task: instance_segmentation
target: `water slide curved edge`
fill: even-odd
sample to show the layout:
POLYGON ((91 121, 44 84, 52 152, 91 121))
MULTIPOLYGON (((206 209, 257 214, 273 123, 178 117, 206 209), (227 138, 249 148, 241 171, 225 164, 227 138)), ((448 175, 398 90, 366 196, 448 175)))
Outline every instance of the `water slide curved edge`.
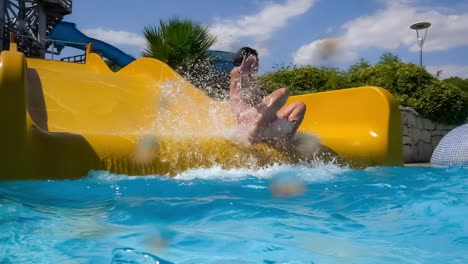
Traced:
POLYGON ((100 53, 105 57, 120 66, 123 67, 135 60, 135 59, 116 47, 100 40, 89 37, 84 34, 76 28, 76 24, 69 22, 63 21, 57 24, 49 35, 50 38, 57 41, 55 44, 59 51, 65 46, 67 46, 83 50, 87 49, 84 44, 92 43, 94 51, 100 53))

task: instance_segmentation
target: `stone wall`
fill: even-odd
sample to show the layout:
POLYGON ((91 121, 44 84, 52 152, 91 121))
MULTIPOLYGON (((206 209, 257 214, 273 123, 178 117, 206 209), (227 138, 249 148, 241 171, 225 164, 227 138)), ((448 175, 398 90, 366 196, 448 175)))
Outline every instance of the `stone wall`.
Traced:
POLYGON ((458 125, 448 125, 434 122, 426 118, 421 117, 413 108, 407 107, 400 107, 403 133, 403 154, 405 163, 424 163, 429 162, 433 152, 437 145, 444 135, 457 126, 458 125))

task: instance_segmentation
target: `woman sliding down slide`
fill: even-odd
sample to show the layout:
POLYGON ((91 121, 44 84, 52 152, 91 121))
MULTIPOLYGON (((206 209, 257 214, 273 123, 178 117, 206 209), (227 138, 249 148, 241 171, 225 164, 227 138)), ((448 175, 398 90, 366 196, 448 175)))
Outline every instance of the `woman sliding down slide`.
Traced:
POLYGON ((232 110, 237 118, 237 123, 247 128, 248 130, 250 144, 255 144, 264 140, 274 140, 282 146, 286 146, 291 142, 304 118, 306 107, 303 102, 296 102, 283 108, 289 96, 288 88, 281 88, 268 95, 265 96, 258 85, 255 76, 259 67, 259 60, 257 51, 248 47, 243 47, 234 56, 234 67, 230 74, 230 101, 232 110))

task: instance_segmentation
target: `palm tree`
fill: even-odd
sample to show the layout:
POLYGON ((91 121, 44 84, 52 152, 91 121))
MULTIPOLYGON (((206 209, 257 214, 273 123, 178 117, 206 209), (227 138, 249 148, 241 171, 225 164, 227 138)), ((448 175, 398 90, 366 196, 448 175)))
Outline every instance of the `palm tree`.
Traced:
POLYGON ((167 23, 161 20, 160 21, 159 27, 153 26, 148 26, 144 28, 144 33, 146 40, 146 47, 141 56, 155 58, 164 62, 181 73, 188 71, 195 65, 200 62, 209 58, 208 51, 210 47, 214 44, 216 38, 210 34, 208 28, 200 23, 189 20, 182 20, 178 18, 172 18, 167 23))
POLYGON ((213 63, 215 59, 209 55, 208 50, 216 42, 216 37, 210 34, 208 27, 196 22, 189 20, 182 20, 174 17, 167 22, 160 20, 159 27, 153 26, 148 26, 144 28, 144 33, 146 40, 146 47, 141 56, 155 58, 167 64, 173 68, 187 80, 210 96, 216 98, 226 98, 229 90, 229 75, 216 70, 213 63))

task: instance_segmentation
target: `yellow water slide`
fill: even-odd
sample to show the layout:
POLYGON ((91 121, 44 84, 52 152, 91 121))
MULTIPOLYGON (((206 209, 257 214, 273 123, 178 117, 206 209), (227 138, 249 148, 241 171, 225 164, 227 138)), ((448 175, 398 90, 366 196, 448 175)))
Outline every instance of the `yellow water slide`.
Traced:
MULTIPOLYGON (((0 61, 0 139, 1 145, 0 180, 31 179, 68 179, 86 176, 90 170, 102 170, 130 175, 172 175, 191 168, 209 167, 217 165, 226 168, 246 167, 257 168, 275 163, 296 163, 312 157, 311 153, 299 153, 293 149, 287 151, 279 150, 265 144, 248 147, 236 143, 235 121, 226 102, 211 99, 182 78, 167 65, 155 59, 140 58, 114 74, 99 56, 88 49, 85 63, 75 63, 27 58, 12 43, 9 51, 2 51, 0 61)), ((290 97, 289 103, 300 100, 307 104, 307 111, 304 122, 300 129, 301 133, 317 135, 328 150, 337 154, 347 162, 359 166, 402 165, 402 149, 400 119, 397 102, 386 90, 375 87, 362 87, 290 97)))

